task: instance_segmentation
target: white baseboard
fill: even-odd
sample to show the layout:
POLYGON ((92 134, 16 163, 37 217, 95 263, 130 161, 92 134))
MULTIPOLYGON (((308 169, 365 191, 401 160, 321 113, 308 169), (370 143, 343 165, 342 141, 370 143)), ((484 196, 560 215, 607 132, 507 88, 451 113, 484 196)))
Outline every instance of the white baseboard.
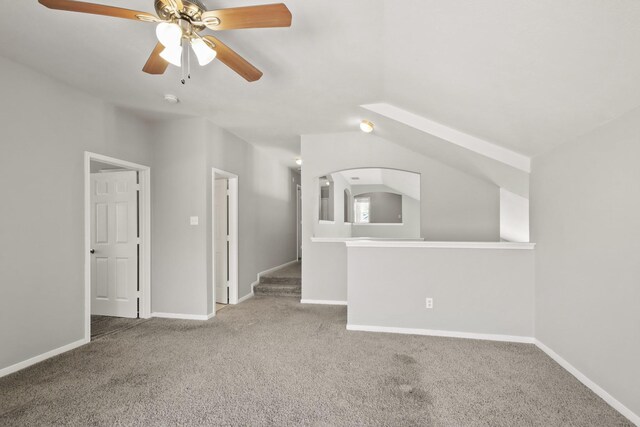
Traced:
POLYGON ((2 369, 0 369, 0 378, 10 374, 11 374, 45 360, 87 344, 91 340, 84 338, 74 342, 23 361, 2 369))
POLYGON ((205 321, 209 319, 208 315, 181 314, 175 313, 170 313, 154 312, 150 315, 153 317, 160 318, 174 319, 191 320, 201 320, 205 321))
POLYGON ((532 344, 536 341, 533 337, 492 334, 473 333, 452 331, 408 328, 359 325, 347 324, 347 330, 353 331, 376 332, 403 334, 431 336, 472 339, 507 342, 524 343, 532 344))
POLYGON ((581 382, 592 391, 637 426, 640 426, 640 415, 636 414, 612 396, 605 390, 590 379, 567 361, 544 344, 538 340, 535 340, 535 345, 581 382))
POLYGON ((347 306, 347 301, 325 300, 317 300, 305 299, 301 299, 301 303, 304 304, 308 304, 329 305, 334 305, 347 306))
MULTIPOLYGON (((246 295, 241 298, 238 299, 238 304, 243 302, 253 297, 254 297, 254 295, 253 291, 252 292, 246 295)), ((253 290, 253 285, 252 284, 252 288, 253 290)))
MULTIPOLYGON (((214 312, 207 315, 207 320, 208 320, 214 317, 215 315, 215 311, 214 312)), ((215 308, 213 309, 215 310, 215 308)))
MULTIPOLYGON (((256 281, 251 284, 251 293, 249 294, 253 295, 254 293, 254 288, 259 282, 259 280, 256 281)), ((239 300, 238 303, 240 302, 239 300)))

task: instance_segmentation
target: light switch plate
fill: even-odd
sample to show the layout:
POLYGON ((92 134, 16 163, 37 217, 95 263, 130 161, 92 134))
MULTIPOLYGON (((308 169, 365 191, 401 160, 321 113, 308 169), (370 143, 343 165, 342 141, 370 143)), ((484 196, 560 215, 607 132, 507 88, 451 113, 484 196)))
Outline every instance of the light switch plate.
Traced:
POLYGON ((190 219, 190 225, 198 225, 199 223, 199 217, 197 216, 191 216, 190 219))

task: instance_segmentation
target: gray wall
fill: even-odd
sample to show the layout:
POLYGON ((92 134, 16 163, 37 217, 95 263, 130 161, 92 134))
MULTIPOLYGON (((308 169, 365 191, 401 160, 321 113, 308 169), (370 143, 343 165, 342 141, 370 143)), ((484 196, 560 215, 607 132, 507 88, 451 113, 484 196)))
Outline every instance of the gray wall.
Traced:
MULTIPOLYGON (((239 175, 239 213, 240 219, 239 242, 240 259, 239 298, 248 295, 251 291, 251 284, 255 281, 258 273, 296 259, 296 193, 297 173, 280 163, 267 152, 246 142, 234 135, 210 122, 207 122, 207 174, 212 167, 239 175)), ((207 192, 209 212, 211 217, 211 191, 209 174, 207 192)), ((208 256, 209 263, 213 257, 208 256)), ((207 236, 212 237, 209 230, 207 236)), ((211 243, 208 246, 211 253, 211 243)))
MULTIPOLYGON (((420 220, 421 212, 421 205, 420 201, 406 195, 402 195, 401 204, 402 202, 402 225, 370 224, 352 224, 351 229, 351 237, 357 237, 390 238, 413 239, 420 238, 421 234, 420 220)), ((354 195, 362 195, 362 193, 383 191, 396 192, 385 185, 358 185, 352 187, 354 195)))
POLYGON ((387 192, 374 192, 372 193, 362 193, 357 195, 361 197, 369 197, 370 202, 370 217, 369 219, 370 223, 391 223, 402 224, 402 199, 403 195, 387 192))
POLYGON ((379 224, 352 224, 352 237, 394 238, 413 239, 420 237, 420 201, 404 195, 402 197, 402 210, 403 220, 402 224, 393 225, 379 224))
POLYGON ((157 124, 154 147, 155 183, 153 206, 154 216, 153 311, 183 314, 206 315, 213 311, 212 283, 211 198, 211 170, 215 168, 238 175, 239 199, 239 298, 251 293, 251 286, 260 272, 296 259, 295 208, 295 173, 274 159, 270 155, 206 120, 197 118, 161 122, 157 124), (200 216, 200 226, 189 226, 189 216, 200 216))
POLYGON ((336 237, 351 237, 352 225, 344 220, 344 211, 345 209, 344 190, 352 188, 342 175, 338 174, 332 174, 333 183, 332 186, 333 191, 332 206, 334 217, 333 223, 319 223, 320 216, 319 212, 321 187, 318 179, 314 180, 312 185, 303 187, 304 193, 314 194, 314 204, 317 208, 318 212, 314 215, 313 232, 315 236, 336 237))
POLYGON ((348 251, 348 324, 353 325, 425 329, 472 333, 505 335, 532 338, 534 330, 533 281, 534 250, 410 248, 369 248, 349 247, 348 251), (434 300, 434 309, 425 309, 425 300, 428 296, 434 300))
POLYGON ((154 127, 154 166, 152 176, 152 312, 187 314, 207 314, 207 197, 206 193, 207 183, 205 141, 205 121, 198 119, 184 119, 159 122, 154 127), (199 216, 199 225, 195 226, 190 225, 190 216, 199 216))
MULTIPOLYGON (((303 188, 314 188, 318 177, 334 171, 364 167, 394 168, 421 173, 421 234, 426 240, 441 241, 499 241, 499 190, 497 186, 471 176, 378 137, 360 132, 318 135, 306 135, 302 137, 301 148, 304 165, 302 172, 303 188)), ((317 219, 318 193, 314 191, 303 191, 303 282, 302 291, 303 299, 346 301, 346 258, 336 255, 342 252, 333 244, 310 242, 317 219)), ((342 196, 336 202, 342 219, 342 196)))
POLYGON ((0 58, 0 74, 6 78, 0 79, 0 92, 4 95, 0 107, 0 192, 2 198, 0 212, 0 369, 84 338, 84 151, 90 151, 151 166, 151 151, 148 143, 149 125, 116 108, 18 64, 0 58))
POLYGON ((640 415, 640 393, 638 387, 640 374, 640 221, 640 110, 636 110, 568 144, 534 159, 531 186, 532 241, 536 242, 536 337, 634 412, 640 415))
POLYGON ((0 104, 0 193, 3 197, 0 212, 0 370, 84 338, 84 150, 106 155, 152 167, 152 311, 186 314, 208 314, 211 309, 210 280, 211 236, 209 219, 211 212, 210 193, 211 165, 240 175, 240 296, 246 295, 258 272, 295 259, 295 175, 265 153, 202 119, 171 120, 151 123, 13 62, 0 58, 0 72, 11 79, 0 79, 4 102, 0 104), (189 216, 200 216, 200 226, 189 226, 189 216))

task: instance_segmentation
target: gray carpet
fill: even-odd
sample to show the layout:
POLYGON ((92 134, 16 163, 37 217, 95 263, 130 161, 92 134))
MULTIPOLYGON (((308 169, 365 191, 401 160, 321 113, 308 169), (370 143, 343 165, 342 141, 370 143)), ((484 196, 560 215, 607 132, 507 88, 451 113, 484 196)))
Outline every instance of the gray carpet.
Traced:
POLYGON ((65 425, 84 426, 97 425, 231 425, 254 426, 269 425, 356 426, 360 425, 405 426, 622 426, 630 423, 534 346, 460 339, 352 332, 345 331, 346 307, 300 305, 294 298, 256 297, 242 304, 221 311, 217 317, 207 322, 154 319, 114 334, 0 380, 0 426, 65 425))
POLYGON ((138 319, 122 318, 107 316, 103 316, 91 315, 91 339, 93 340, 125 330, 136 326, 147 321, 146 319, 138 319))
POLYGON ((296 262, 278 270, 261 276, 259 282, 254 288, 254 294, 260 296, 283 296, 296 297, 300 298, 301 294, 301 262, 296 262))

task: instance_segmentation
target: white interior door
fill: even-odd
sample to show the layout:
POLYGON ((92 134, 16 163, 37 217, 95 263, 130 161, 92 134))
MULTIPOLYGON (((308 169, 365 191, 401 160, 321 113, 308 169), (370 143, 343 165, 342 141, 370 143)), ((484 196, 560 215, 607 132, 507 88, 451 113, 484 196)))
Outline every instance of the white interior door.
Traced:
POLYGON ((215 299, 217 303, 228 304, 228 210, 227 179, 216 179, 214 193, 214 206, 215 210, 214 215, 214 243, 215 263, 214 267, 215 287, 215 299))
POLYGON ((137 317, 138 261, 138 214, 137 197, 138 185, 135 171, 91 173, 91 247, 93 252, 91 260, 91 314, 133 318, 137 317))

